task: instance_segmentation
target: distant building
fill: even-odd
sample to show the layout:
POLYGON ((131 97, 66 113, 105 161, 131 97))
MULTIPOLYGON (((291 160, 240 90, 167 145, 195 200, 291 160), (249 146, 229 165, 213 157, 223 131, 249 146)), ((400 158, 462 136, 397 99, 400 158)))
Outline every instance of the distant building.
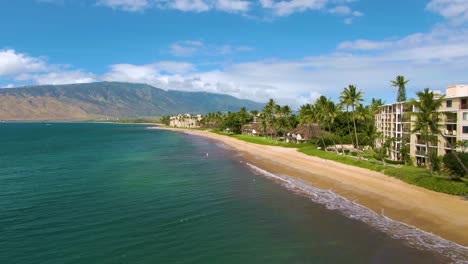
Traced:
POLYGON ((241 128, 242 134, 250 135, 251 136, 272 136, 277 134, 276 128, 267 126, 268 127, 262 127, 261 123, 257 121, 260 115, 259 113, 258 115, 253 117, 253 122, 250 123, 242 126, 241 128))
POLYGON ((318 138, 320 137, 322 133, 321 129, 319 125, 314 123, 315 124, 303 124, 292 130, 287 133, 285 139, 286 142, 299 143, 306 142, 312 139, 318 138))
MULTIPOLYGON (((377 146, 380 147, 387 139, 392 138, 396 139, 395 143, 389 154, 390 159, 395 160, 401 160, 401 152, 402 144, 410 144, 410 156, 415 158, 417 163, 426 164, 426 144, 420 133, 411 133, 416 116, 409 114, 420 111, 415 107, 410 105, 409 102, 397 102, 381 106, 375 117, 375 123, 377 128, 382 134, 382 138, 377 140, 377 146)), ((454 85, 446 88, 446 94, 443 100, 442 106, 438 111, 440 114, 440 124, 442 132, 447 140, 455 147, 456 142, 461 141, 465 142, 465 146, 455 149, 458 151, 468 151, 468 85, 454 85)), ((437 144, 430 144, 430 148, 440 156, 450 153, 451 149, 445 139, 439 134, 437 144)), ((440 98, 443 94, 437 90, 433 93, 440 98)))
POLYGON ((202 120, 202 116, 200 115, 195 115, 193 116, 189 114, 178 114, 180 115, 170 117, 170 121, 169 126, 183 128, 199 128, 200 126, 200 121, 202 120))

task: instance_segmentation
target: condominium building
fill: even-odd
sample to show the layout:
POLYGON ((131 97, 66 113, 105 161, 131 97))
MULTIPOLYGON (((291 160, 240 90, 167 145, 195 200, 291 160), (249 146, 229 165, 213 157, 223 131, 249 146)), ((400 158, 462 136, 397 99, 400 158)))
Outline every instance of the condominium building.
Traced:
MULTIPOLYGON (((414 157, 416 162, 420 164, 426 163, 426 144, 420 133, 411 133, 412 127, 416 117, 410 113, 418 112, 418 109, 407 102, 398 102, 381 106, 375 117, 375 121, 378 131, 382 133, 382 137, 376 141, 378 148, 387 140, 391 138, 395 139, 389 151, 389 158, 393 160, 401 160, 401 149, 404 144, 409 144, 410 148, 410 156, 414 157)), ((457 142, 464 142, 464 145, 456 147, 456 150, 468 152, 468 85, 454 85, 446 88, 446 92, 442 106, 438 111, 439 113, 440 127, 443 135, 438 135, 437 144, 433 143, 430 144, 431 152, 442 156, 452 151, 450 144, 455 148, 457 142)), ((440 98, 443 94, 437 91, 434 91, 435 98, 440 98)))
POLYGON ((200 121, 202 120, 202 116, 200 115, 195 115, 193 116, 189 114, 178 114, 180 115, 170 117, 170 123, 169 125, 173 127, 186 128, 199 128, 200 126, 200 121))

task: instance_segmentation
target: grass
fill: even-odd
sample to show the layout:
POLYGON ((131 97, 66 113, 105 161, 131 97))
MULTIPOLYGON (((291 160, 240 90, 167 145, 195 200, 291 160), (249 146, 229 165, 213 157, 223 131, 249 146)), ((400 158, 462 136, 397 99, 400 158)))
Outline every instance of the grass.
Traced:
POLYGON ((398 167, 373 163, 366 161, 362 161, 358 159, 319 150, 313 145, 307 144, 299 148, 299 151, 305 154, 319 157, 330 160, 336 161, 341 163, 355 166, 368 169, 379 172, 383 172, 384 174, 401 180, 407 183, 411 184, 431 190, 444 193, 456 195, 468 195, 468 182, 465 178, 460 181, 454 181, 450 180, 446 177, 437 175, 431 175, 428 169, 409 166, 404 166, 398 167))
MULTIPOLYGON (((407 183, 435 191, 455 195, 468 195, 468 179, 462 177, 462 181, 457 181, 449 180, 447 177, 438 175, 431 175, 428 169, 402 165, 398 167, 391 165, 384 166, 377 161, 364 161, 344 155, 339 155, 335 153, 318 150, 313 144, 300 144, 288 143, 272 140, 268 138, 248 136, 246 135, 234 135, 221 132, 212 131, 216 133, 236 138, 248 142, 263 145, 277 146, 298 148, 299 151, 307 155, 316 156, 325 159, 331 160, 345 164, 368 169, 379 172, 383 172, 384 174, 401 180, 407 183)), ((368 153, 364 153, 362 156, 371 160, 372 154, 368 153)))

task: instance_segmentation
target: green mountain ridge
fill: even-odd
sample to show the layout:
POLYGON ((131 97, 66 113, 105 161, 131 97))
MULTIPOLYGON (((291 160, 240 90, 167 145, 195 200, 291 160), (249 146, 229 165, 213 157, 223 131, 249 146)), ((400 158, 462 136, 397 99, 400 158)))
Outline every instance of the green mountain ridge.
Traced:
POLYGON ((114 82, 96 82, 96 83, 30 86, 0 89, 0 120, 74 120, 97 119, 105 117, 119 117, 124 118, 169 115, 181 113, 195 113, 204 114, 212 112, 238 111, 242 106, 250 110, 260 110, 265 104, 236 98, 228 95, 203 92, 167 91, 145 84, 114 82))

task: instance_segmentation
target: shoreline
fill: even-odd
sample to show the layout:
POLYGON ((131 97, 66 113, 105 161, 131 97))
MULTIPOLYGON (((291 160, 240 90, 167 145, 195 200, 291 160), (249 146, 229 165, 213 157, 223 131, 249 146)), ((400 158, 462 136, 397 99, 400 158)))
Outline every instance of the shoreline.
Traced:
POLYGON ((383 213, 386 217, 435 235, 464 247, 468 247, 468 202, 457 196, 436 192, 406 183, 378 172, 373 171, 311 156, 299 152, 294 148, 288 148, 259 145, 202 130, 160 127, 155 127, 151 129, 176 131, 217 140, 222 142, 243 154, 246 160, 253 162, 261 168, 275 174, 286 175, 298 179, 311 186, 326 190, 331 190, 335 193, 359 204, 379 214, 383 213))

